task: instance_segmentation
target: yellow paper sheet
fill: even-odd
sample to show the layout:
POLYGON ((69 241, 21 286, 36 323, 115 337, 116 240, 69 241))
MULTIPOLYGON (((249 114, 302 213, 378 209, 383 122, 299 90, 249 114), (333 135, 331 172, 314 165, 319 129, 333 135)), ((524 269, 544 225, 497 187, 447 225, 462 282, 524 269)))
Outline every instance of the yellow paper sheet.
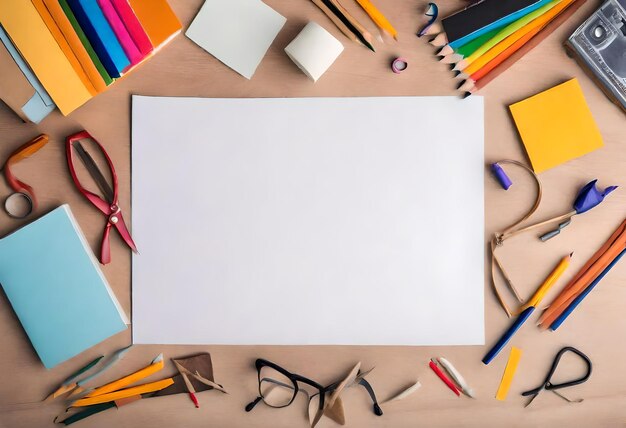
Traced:
POLYGON ((50 13, 43 0, 31 0, 41 18, 66 57, 77 75, 93 97, 98 93, 86 74, 74 52, 72 50, 57 24, 50 13))
POLYGON ((506 367, 501 381, 500 385, 496 394, 496 399, 501 401, 505 400, 508 394, 511 384, 519 363, 522 354, 522 350, 516 347, 512 347, 506 367))
POLYGON ((540 173, 570 160, 577 158, 603 146, 602 137, 589 109, 578 81, 574 78, 564 83, 510 106, 510 110, 534 171, 540 173))
POLYGON ((30 0, 11 0, 9 1, 0 1, 0 23, 12 39, 14 43, 48 92, 61 112, 66 115, 74 110, 90 99, 92 95, 75 71, 30 0))

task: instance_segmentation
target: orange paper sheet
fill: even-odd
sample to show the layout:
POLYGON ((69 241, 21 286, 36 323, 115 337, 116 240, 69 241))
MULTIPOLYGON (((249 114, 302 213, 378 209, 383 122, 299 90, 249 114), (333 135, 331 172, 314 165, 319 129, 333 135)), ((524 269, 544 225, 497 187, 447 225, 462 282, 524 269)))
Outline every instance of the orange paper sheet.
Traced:
POLYGON ((175 35, 181 30, 182 26, 180 22, 166 0, 129 0, 131 7, 141 23, 151 42, 155 48, 163 44, 175 35))

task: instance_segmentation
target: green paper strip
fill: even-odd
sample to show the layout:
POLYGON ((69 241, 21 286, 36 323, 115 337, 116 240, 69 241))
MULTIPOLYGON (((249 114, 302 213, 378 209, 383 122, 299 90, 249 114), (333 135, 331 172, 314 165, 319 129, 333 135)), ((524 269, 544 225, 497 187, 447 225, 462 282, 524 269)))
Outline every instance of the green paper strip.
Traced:
POLYGON ((67 2, 67 0, 58 0, 60 5, 67 17, 77 35, 83 44, 87 52, 102 78, 107 86, 113 83, 113 80, 106 70, 79 24, 67 2))

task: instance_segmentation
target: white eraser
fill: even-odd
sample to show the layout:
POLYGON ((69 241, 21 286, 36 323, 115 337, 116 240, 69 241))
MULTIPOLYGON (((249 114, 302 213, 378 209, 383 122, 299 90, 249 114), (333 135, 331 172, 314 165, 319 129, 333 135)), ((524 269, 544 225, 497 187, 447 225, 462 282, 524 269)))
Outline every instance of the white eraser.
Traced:
POLYGON ((344 49, 343 45, 332 35, 322 27, 311 20, 285 49, 285 51, 292 60, 306 75, 314 81, 317 81, 335 61, 344 49))

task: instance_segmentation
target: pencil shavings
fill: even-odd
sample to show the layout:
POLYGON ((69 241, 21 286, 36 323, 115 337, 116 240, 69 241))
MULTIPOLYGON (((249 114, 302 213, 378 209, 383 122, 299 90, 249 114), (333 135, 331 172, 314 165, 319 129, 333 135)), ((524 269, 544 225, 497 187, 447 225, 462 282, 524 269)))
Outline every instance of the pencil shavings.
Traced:
MULTIPOLYGON (((335 422, 340 425, 345 425, 345 413, 344 409, 343 402, 340 397, 338 397, 332 407, 330 407, 324 410, 323 415, 329 418, 335 422)), ((312 427, 318 412, 318 400, 310 400, 309 402, 308 413, 309 421, 312 427)))
POLYGON ((404 399, 416 392, 416 391, 420 389, 421 385, 420 381, 416 381, 415 383, 384 401, 380 404, 386 404, 395 401, 403 400, 404 399))
POLYGON ((373 370, 373 368, 364 372, 360 372, 360 361, 352 369, 349 373, 337 386, 332 392, 325 404, 323 409, 320 413, 318 406, 318 401, 314 400, 309 401, 308 415, 310 424, 312 428, 318 423, 322 416, 326 416, 341 425, 345 425, 345 414, 343 404, 340 396, 344 389, 359 384, 360 380, 362 379, 373 370))

